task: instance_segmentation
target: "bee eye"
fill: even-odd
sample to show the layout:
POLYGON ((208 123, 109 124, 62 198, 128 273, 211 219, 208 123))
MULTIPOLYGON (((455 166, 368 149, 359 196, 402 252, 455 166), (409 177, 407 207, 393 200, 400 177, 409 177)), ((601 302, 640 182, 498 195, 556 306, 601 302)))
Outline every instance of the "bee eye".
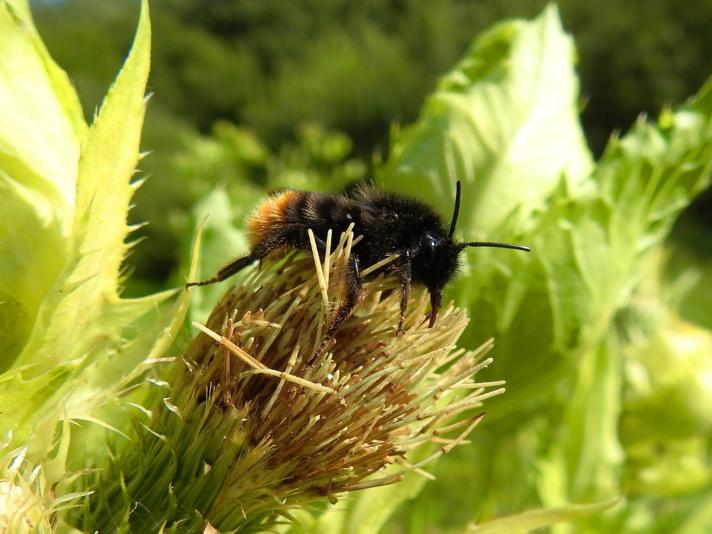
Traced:
POLYGON ((421 253, 423 258, 427 261, 432 260, 434 257, 436 252, 437 244, 436 240, 430 235, 426 234, 423 238, 421 242, 421 253))

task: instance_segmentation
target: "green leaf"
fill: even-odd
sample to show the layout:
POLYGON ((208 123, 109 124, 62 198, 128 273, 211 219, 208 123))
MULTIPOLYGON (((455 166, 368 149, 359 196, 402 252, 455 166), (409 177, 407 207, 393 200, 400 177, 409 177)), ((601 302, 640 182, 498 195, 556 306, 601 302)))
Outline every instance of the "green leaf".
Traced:
POLYGON ((0 355, 0 370, 7 368, 19 353, 27 339, 45 294, 59 273, 66 255, 74 207, 79 145, 85 134, 86 128, 77 96, 66 75, 50 58, 31 21, 27 1, 0 1, 0 115, 3 119, 0 135, 0 229, 0 355))
POLYGON ((712 342, 712 331, 686 321, 668 308, 661 282, 662 261, 649 277, 645 277, 647 282, 627 310, 625 327, 633 333, 627 334, 638 341, 627 350, 627 393, 625 401, 625 416, 621 423, 621 432, 629 443, 660 439, 667 441, 695 438, 712 433, 712 412, 708 409, 712 402, 712 342))
POLYGON ((565 406, 561 425, 551 438, 549 457, 542 462, 541 473, 538 478, 539 492, 544 503, 553 506, 566 502, 607 498, 621 493, 620 476, 624 456, 618 435, 618 427, 622 401, 623 364, 620 344, 614 336, 610 336, 596 350, 592 350, 582 358, 576 371, 576 382, 565 406))
MULTIPOLYGON (((119 303, 118 291, 119 267, 129 247, 124 242, 129 230, 126 221, 130 199, 137 185, 129 183, 139 158, 139 143, 145 108, 144 92, 150 66, 150 25, 144 8, 133 46, 126 62, 109 91, 82 145, 79 162, 75 211, 67 261, 61 274, 43 304, 33 336, 18 360, 18 366, 40 360, 48 364, 83 354, 78 345, 92 343, 92 330, 104 330, 106 325, 97 325, 96 318, 105 307, 119 303)), ((153 304, 129 301, 121 304, 127 308, 119 315, 127 320, 133 320, 132 313, 140 311, 153 304)), ((113 331, 121 331, 113 325, 113 331)))
POLYGON ((606 502, 587 504, 569 505, 556 508, 548 508, 533 510, 519 514, 500 518, 482 524, 469 526, 464 532, 482 534, 514 534, 525 533, 561 522, 568 522, 596 515, 616 505, 620 500, 606 502))
POLYGON ((428 99, 417 122, 396 137, 391 157, 380 177, 387 188, 420 196, 449 216, 453 208, 455 178, 463 182, 463 202, 459 226, 460 233, 470 239, 501 235, 501 226, 516 213, 516 222, 509 221, 509 226, 516 229, 529 222, 527 216, 542 206, 562 177, 571 185, 585 178, 591 169, 591 160, 577 117, 578 82, 573 67, 575 51, 571 40, 563 31, 556 8, 552 4, 533 22, 515 20, 499 24, 477 39, 461 62, 439 82, 437 89, 428 99))
MULTIPOLYGON (((445 216, 451 212, 455 177, 463 179, 463 209, 459 231, 468 238, 511 239, 533 246, 530 254, 507 253, 491 249, 470 249, 466 266, 449 288, 459 305, 466 306, 472 321, 460 343, 471 348, 490 336, 496 337, 495 362, 489 372, 507 379, 507 394, 488 405, 488 422, 493 427, 491 439, 474 443, 461 453, 481 458, 482 468, 474 479, 470 470, 441 477, 408 508, 427 506, 427 495, 438 494, 438 500, 470 504, 482 516, 505 513, 524 502, 556 503, 605 498, 620 492, 622 464, 619 421, 624 380, 617 328, 626 307, 680 212, 709 184, 712 164, 712 80, 706 84, 695 98, 675 111, 665 110, 657 124, 641 119, 622 140, 614 137, 594 169, 580 138, 573 97, 558 95, 557 102, 569 105, 569 135, 546 136, 544 123, 532 139, 517 131, 519 143, 493 142, 538 90, 505 93, 515 99, 500 107, 492 95, 483 100, 492 105, 469 108, 478 94, 499 94, 510 80, 509 66, 519 64, 514 56, 525 52, 513 45, 523 35, 542 35, 531 28, 545 29, 552 7, 534 23, 503 23, 477 41, 472 54, 448 78, 427 103, 418 122, 396 138, 394 154, 379 176, 388 188, 421 196, 437 206, 445 216), (512 479, 533 463, 541 466, 542 475, 517 481, 516 488, 511 488, 512 479), (525 155, 542 154, 542 165, 525 155)), ((562 38, 544 62, 559 61, 569 41, 562 38)), ((540 86, 556 85, 550 65, 541 67, 540 86)), ((529 41, 528 51, 542 50, 529 41)), ((455 524, 449 516, 441 522, 455 524)))
MULTIPOLYGON (((129 402, 143 407, 150 404, 149 396, 156 393, 156 386, 146 378, 150 368, 167 363, 160 360, 175 342, 184 323, 190 303, 190 292, 182 290, 177 297, 153 310, 142 318, 142 323, 149 326, 140 330, 139 334, 124 343, 114 354, 109 347, 105 349, 112 357, 100 362, 93 372, 85 372, 82 378, 88 382, 67 400, 68 416, 100 424, 84 425, 76 429, 72 435, 72 453, 70 458, 75 462, 68 468, 78 470, 86 467, 87 458, 104 457, 106 453, 106 426, 115 429, 114 433, 128 433, 135 422, 127 413, 129 402), (126 384, 141 385, 129 396, 123 394, 122 390, 126 384), (139 363, 127 374, 126 361, 139 363), (97 409, 97 399, 108 401, 97 409)), ((197 230, 191 253, 187 276, 192 279, 196 276, 203 229, 203 224, 197 230)))
MULTIPOLYGON (((137 186, 130 182, 139 158, 139 143, 145 108, 144 94, 150 63, 150 26, 147 4, 144 0, 135 40, 127 60, 108 93, 95 120, 81 145, 77 175, 75 208, 62 269, 42 301, 30 336, 22 352, 2 382, 6 384, 31 384, 48 395, 32 397, 32 401, 11 410, 3 408, 0 415, 0 431, 14 430, 13 438, 19 442, 32 432, 43 434, 46 438, 34 441, 50 447, 54 421, 58 417, 88 417, 92 409, 114 394, 138 364, 151 353, 151 347, 166 347, 159 334, 165 329, 174 333, 170 325, 173 317, 158 305, 174 293, 169 291, 138 299, 120 299, 120 266, 130 246, 124 242, 130 230, 126 222, 130 199, 137 186), (140 324, 139 319, 149 313, 158 314, 150 323, 140 324), (17 377, 15 383, 6 377, 17 377)), ((14 391, 8 388, 8 403, 14 391)))
MULTIPOLYGON (((486 335, 494 332, 497 342, 495 369, 505 373, 509 392, 490 407, 489 415, 500 427, 518 411, 533 418, 534 406, 559 424, 544 426, 537 439, 549 445, 550 457, 542 463, 543 474, 538 481, 539 493, 531 496, 552 504, 587 498, 605 498, 616 493, 621 481, 620 411, 624 368, 616 338, 621 318, 680 211, 709 184, 712 161, 712 109, 709 82, 697 97, 677 111, 664 113, 658 126, 641 120, 623 139, 613 139, 590 179, 574 192, 562 185, 552 196, 548 210, 542 214, 531 234, 533 250, 529 258, 512 258, 510 265, 488 261, 478 267, 474 281, 459 280, 472 317, 471 324, 486 335), (571 377, 577 380, 560 383, 561 377, 571 377)), ((482 334, 472 329, 466 343, 475 343, 482 334)), ((487 454, 497 456, 502 447, 496 440, 487 454)), ((677 419, 689 419, 692 404, 677 419)), ((653 419, 660 425, 659 412, 653 419)))
POLYGON ((470 275, 462 275, 455 285, 460 291, 460 301, 470 309, 472 327, 465 334, 468 346, 475 343, 484 335, 494 335, 497 340, 497 363, 505 368, 508 394, 498 401, 490 413, 494 417, 506 413, 527 399, 548 393, 554 380, 568 372, 589 351, 596 347, 609 332, 614 318, 638 285, 655 251, 659 249, 678 215, 709 183, 712 163, 712 83, 708 83, 696 98, 675 113, 665 112, 659 127, 642 120, 621 140, 613 138, 591 177, 573 191, 563 182, 550 198, 548 209, 541 215, 525 240, 532 245, 531 255, 510 254, 507 260, 494 260, 494 251, 476 251, 480 262, 470 275))
POLYGON ((708 491, 702 500, 684 520, 678 531, 679 534, 694 534, 708 529, 710 524, 712 524, 712 492, 708 491))

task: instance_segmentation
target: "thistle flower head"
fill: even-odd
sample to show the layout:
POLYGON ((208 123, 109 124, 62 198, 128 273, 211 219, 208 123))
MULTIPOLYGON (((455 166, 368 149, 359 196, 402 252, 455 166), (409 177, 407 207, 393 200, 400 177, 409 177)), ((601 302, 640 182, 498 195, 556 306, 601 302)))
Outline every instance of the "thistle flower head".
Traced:
MULTIPOLYGON (((263 530, 294 506, 326 497, 333 503, 341 493, 398 482, 407 471, 419 471, 423 464, 461 443, 482 417, 481 401, 502 392, 502 382, 476 383, 474 374, 489 363, 490 341, 474 352, 453 347, 467 322, 465 312, 450 305, 441 310, 435 327, 428 328, 428 294, 415 287, 403 324, 404 334, 396 335, 400 312, 400 292, 396 281, 378 274, 378 265, 362 271, 363 295, 353 314, 325 344, 325 333, 340 300, 346 264, 356 239, 347 231, 331 253, 329 236, 325 258, 297 253, 263 265, 226 293, 206 322, 189 345, 171 382, 173 394, 160 405, 147 427, 115 463, 119 471, 103 475, 122 479, 125 509, 108 514, 121 521, 128 510, 133 527, 168 525, 186 521, 201 529, 208 524, 220 530, 263 530), (414 465, 408 462, 408 451, 426 443, 434 444, 427 459, 414 465)), ((99 506, 89 506, 95 514, 109 517, 99 506)))
POLYGON ((428 299, 424 290, 415 290, 404 321, 404 335, 394 335, 401 307, 397 281, 377 275, 377 266, 362 273, 376 277, 363 285, 363 298, 352 317, 344 323, 327 346, 323 346, 325 332, 339 300, 347 260, 354 242, 352 232, 343 234, 333 253, 321 260, 313 247, 313 257, 298 255, 267 264, 252 273, 246 281, 233 287, 215 308, 206 325, 189 346, 180 391, 191 391, 191 409, 207 406, 206 416, 224 418, 229 412, 234 423, 224 440, 240 443, 241 455, 236 459, 217 498, 215 511, 242 506, 256 476, 260 478, 259 489, 287 505, 327 495, 334 503, 336 494, 399 481, 405 471, 420 468, 406 463, 407 451, 430 440, 440 446, 434 457, 461 443, 483 415, 479 407, 484 399, 502 392, 501 382, 477 384, 472 376, 492 360, 484 358, 492 343, 472 352, 454 349, 454 344, 468 321, 463 311, 450 305, 442 312, 436 325, 429 329, 426 315, 428 299), (397 472, 375 478, 371 476, 393 463, 404 466, 397 472))

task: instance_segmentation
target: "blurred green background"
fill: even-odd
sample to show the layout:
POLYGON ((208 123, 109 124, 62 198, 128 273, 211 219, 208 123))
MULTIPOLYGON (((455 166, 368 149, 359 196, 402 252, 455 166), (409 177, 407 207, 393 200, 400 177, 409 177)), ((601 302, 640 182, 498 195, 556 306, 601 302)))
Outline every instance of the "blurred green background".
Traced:
MULTIPOLYGON (((710 413, 697 400, 709 400, 709 361, 699 349, 710 336, 677 319, 712 329, 712 193, 702 193, 677 221, 665 250, 639 264, 633 253, 621 272, 608 273, 617 251, 614 223, 610 238, 591 250, 589 271, 566 264, 569 251, 543 235, 535 259, 493 259, 477 271, 478 278, 455 284, 452 294, 469 305, 475 326, 461 342, 470 347, 496 331, 500 367, 492 370, 493 379, 505 374, 511 386, 471 445, 455 451, 435 468, 439 480, 426 486, 417 501, 401 508, 385 531, 428 532, 460 528, 472 519, 481 520, 551 503, 603 500, 623 494, 631 500, 618 519, 605 524, 608 531, 669 532, 690 517, 687 533, 712 520, 710 413), (517 322, 504 290, 518 285, 536 287, 537 277, 571 292, 569 301, 552 302, 550 315, 529 305, 544 293, 521 296, 514 306, 526 308, 517 322), (540 326, 556 320, 555 304, 576 322, 560 348, 540 326), (576 284, 593 273, 599 292, 587 301, 576 284), (499 309, 466 286, 491 283, 499 309), (533 398, 511 407, 527 381, 539 388, 533 398), (585 336, 589 316, 606 320, 585 336), (559 375, 547 368, 552 362, 566 364, 559 375), (505 328, 495 319, 511 315, 505 328)), ((219 232, 207 228, 202 266, 205 276, 246 248, 241 228, 245 216, 267 189, 282 186, 337 192, 354 182, 372 177, 391 153, 393 134, 418 118, 439 78, 452 70, 477 35, 506 17, 534 18, 546 5, 544 1, 154 0, 151 93, 142 148, 152 153, 140 162, 149 179, 137 193, 131 219, 150 224, 138 231, 145 238, 126 263, 132 268, 124 296, 138 295, 181 284, 180 273, 196 223, 206 211, 219 232)), ((678 106, 695 94, 712 72, 712 3, 692 0, 609 1, 605 5, 564 0, 558 3, 565 30, 572 34, 578 50, 581 118, 590 150, 599 157, 612 132, 629 130, 641 112, 655 116, 666 106, 678 106)), ((139 3, 133 0, 37 0, 32 3, 37 26, 54 58, 74 80, 89 120, 132 42, 139 3)), ((591 183, 645 183, 644 157, 635 154, 636 141, 658 139, 645 130, 631 136, 627 148, 633 155, 612 153, 591 183)), ((606 215, 594 201, 582 217, 559 190, 536 224, 555 237, 566 234, 557 222, 624 219, 632 210, 606 215)), ((195 293, 191 313, 202 318, 219 287, 195 293)), ((685 200, 660 217, 671 222, 685 200)), ((597 239, 583 223, 577 235, 597 239)), ((594 519, 588 531, 605 531, 594 519)), ((662 170, 665 154, 652 157, 662 170)), ((649 207, 651 229, 658 213, 649 207)), ((576 143, 562 138, 562 151, 576 143)))
MULTIPOLYGON (((418 0, 364 1, 328 0, 160 0, 151 3, 154 32, 150 89, 153 93, 144 129, 143 148, 153 153, 140 166, 151 177, 136 196, 132 219, 151 223, 140 232, 148 239, 137 247, 129 261, 135 271, 128 281, 126 295, 142 294, 165 286, 177 267, 192 229, 189 209, 217 183, 240 189, 246 181, 257 186, 284 184, 312 189, 338 190, 348 182, 369 177, 372 165, 387 153, 390 127, 413 121, 436 80, 462 55, 474 36, 502 18, 535 16, 546 4, 544 0, 440 1, 418 0)), ((574 36, 579 53, 582 120, 591 150, 598 156, 612 131, 628 129, 641 111, 656 115, 665 104, 679 104, 699 88, 712 67, 712 4, 705 0, 690 0, 683 5, 673 0, 611 1, 604 4, 565 0, 558 3, 565 28, 574 36)), ((133 35, 138 9, 136 0, 32 0, 37 27, 56 61, 67 70, 78 90, 87 118, 91 117, 122 62, 133 35)), ((677 233, 699 253, 705 252, 705 229, 712 226, 712 194, 708 193, 690 209, 677 233)), ((246 207, 258 196, 245 197, 246 207)), ((223 260, 241 251, 229 251, 223 260)))

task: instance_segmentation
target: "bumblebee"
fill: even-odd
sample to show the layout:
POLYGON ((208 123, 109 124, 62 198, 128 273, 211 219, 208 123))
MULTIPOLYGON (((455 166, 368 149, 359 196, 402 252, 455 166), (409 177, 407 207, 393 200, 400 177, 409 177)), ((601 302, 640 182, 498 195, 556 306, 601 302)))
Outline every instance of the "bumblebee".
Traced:
POLYGON ((401 289, 400 318, 397 333, 401 332, 412 282, 424 285, 429 292, 431 305, 429 325, 434 325, 441 302, 443 288, 451 280, 458 268, 460 253, 467 247, 493 247, 529 251, 526 246, 494 242, 455 242, 453 238, 460 206, 461 186, 458 180, 454 209, 448 233, 434 209, 422 202, 366 186, 358 186, 348 195, 335 195, 289 190, 279 191, 269 196, 257 207, 248 220, 251 252, 223 267, 214 277, 203 281, 186 283, 186 287, 212 284, 226 279, 253 263, 275 253, 297 249, 311 250, 308 229, 312 230, 320 253, 325 253, 327 232, 330 228, 337 236, 354 223, 353 233, 364 238, 353 247, 347 268, 344 298, 328 329, 328 336, 332 337, 341 324, 349 317, 357 304, 361 293, 360 268, 375 264, 391 255, 398 255, 397 259, 384 266, 383 270, 397 278, 401 289))

